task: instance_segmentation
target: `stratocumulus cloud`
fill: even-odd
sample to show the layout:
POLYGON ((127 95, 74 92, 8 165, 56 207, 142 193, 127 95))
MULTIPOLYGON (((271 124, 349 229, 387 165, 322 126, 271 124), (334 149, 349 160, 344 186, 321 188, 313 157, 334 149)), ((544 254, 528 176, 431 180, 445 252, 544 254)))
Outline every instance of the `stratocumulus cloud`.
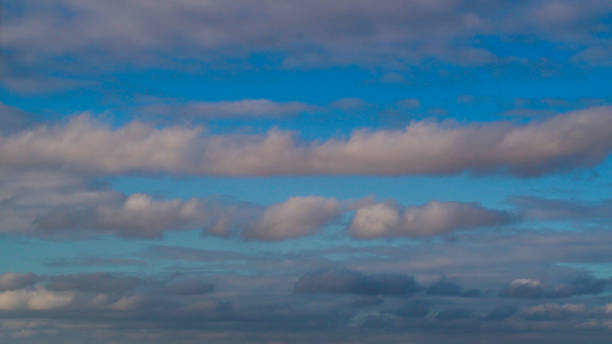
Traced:
POLYGON ((334 199, 326 199, 322 197, 294 197, 287 200, 286 202, 268 207, 257 223, 249 227, 246 232, 246 236, 250 238, 256 238, 266 240, 279 240, 312 234, 319 230, 324 226, 328 224, 339 216, 342 210, 339 202, 334 199))
POLYGON ((260 176, 273 175, 397 175, 454 174, 468 171, 479 174, 507 173, 525 177, 536 176, 560 171, 595 166, 612 152, 612 107, 598 107, 568 113, 521 125, 502 122, 464 125, 424 121, 412 123, 402 130, 354 131, 348 139, 331 139, 321 142, 298 142, 290 132, 272 131, 265 135, 202 135, 203 128, 173 127, 159 129, 140 122, 134 122, 118 128, 111 128, 84 116, 75 117, 66 125, 45 126, 3 137, 0 141, 0 163, 9 168, 68 168, 106 174, 138 172, 198 175, 260 176))
POLYGON ((421 286, 416 282, 412 276, 393 274, 387 274, 367 275, 359 272, 346 269, 325 269, 308 273, 300 277, 294 286, 295 293, 320 293, 343 294, 387 295, 410 295, 420 290, 421 286))
MULTIPOLYGON (((249 1, 178 1, 171 6, 161 3, 152 6, 136 1, 127 1, 120 6, 112 3, 102 5, 94 1, 61 0, 48 5, 28 0, 8 6, 2 43, 12 52, 23 54, 28 51, 36 57, 61 56, 70 52, 82 58, 90 56, 92 46, 107 52, 112 62, 140 55, 144 62, 154 60, 151 51, 171 52, 185 58, 196 55, 203 59, 217 56, 239 56, 251 52, 284 52, 287 56, 283 62, 287 65, 309 65, 358 63, 362 64, 383 63, 387 60, 411 63, 431 57, 467 65, 491 63, 496 56, 484 46, 472 44, 472 37, 480 35, 519 35, 524 34, 554 42, 575 42, 597 31, 599 16, 611 8, 606 1, 590 0, 577 5, 568 1, 545 3, 530 1, 519 2, 491 1, 485 3, 466 1, 388 1, 383 5, 367 0, 346 2, 338 1, 289 1, 283 7, 270 3, 253 3, 249 1), (161 22, 150 18, 166 18, 161 22)), ((588 59, 599 46, 589 41, 583 58, 588 59)))
POLYGON ((392 203, 377 203, 361 206, 356 210, 348 230, 351 235, 358 238, 365 239, 380 237, 399 237, 403 236, 412 237, 433 236, 459 230, 501 225, 511 223, 513 220, 511 215, 502 211, 498 211, 487 209, 478 204, 471 203, 443 202, 433 201, 424 205, 401 208, 392 203))

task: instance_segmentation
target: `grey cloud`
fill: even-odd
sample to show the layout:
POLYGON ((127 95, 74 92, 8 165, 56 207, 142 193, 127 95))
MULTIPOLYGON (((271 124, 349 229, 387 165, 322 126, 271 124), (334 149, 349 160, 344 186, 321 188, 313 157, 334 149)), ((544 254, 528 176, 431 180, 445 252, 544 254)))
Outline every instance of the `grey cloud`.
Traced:
POLYGON ((75 291, 60 291, 39 287, 0 292, 0 335, 20 343, 35 341, 44 334, 50 341, 40 340, 41 343, 83 342, 83 338, 94 338, 94 343, 123 342, 127 335, 134 342, 163 343, 177 341, 188 343, 210 342, 225 343, 286 341, 308 342, 315 338, 322 342, 358 342, 362 343, 391 342, 402 340, 442 343, 452 342, 467 343, 483 341, 509 344, 526 337, 526 343, 572 343, 581 338, 595 338, 595 343, 605 343, 609 329, 604 325, 610 320, 605 308, 593 306, 593 302, 601 303, 602 299, 582 298, 580 303, 536 304, 529 300, 512 300, 514 306, 503 306, 509 301, 492 297, 450 300, 428 296, 426 303, 416 295, 407 300, 395 296, 412 294, 406 290, 398 294, 394 291, 387 293, 378 283, 406 285, 406 278, 400 278, 401 283, 390 282, 390 278, 358 273, 361 277, 333 277, 343 273, 328 275, 333 281, 340 279, 348 282, 331 282, 344 287, 327 288, 323 293, 332 295, 287 294, 285 290, 279 293, 253 291, 249 284, 243 293, 170 293, 163 288, 176 280, 186 281, 195 277, 184 275, 162 282, 158 279, 144 279, 146 286, 152 286, 147 293, 137 293, 130 289, 115 293, 75 291), (346 300, 357 298, 371 299, 366 308, 357 308, 346 300), (39 333, 22 338, 16 337, 22 329, 39 333), (367 331, 358 331, 353 327, 367 328, 367 331), (144 332, 156 334, 139 337, 144 332), (369 280, 364 288, 362 278, 369 280), (349 289, 348 296, 339 297, 349 289), (521 328, 520 336, 514 333, 521 328))
POLYGON ((483 317, 482 316, 482 320, 487 321, 501 321, 506 319, 514 315, 517 311, 516 307, 508 306, 500 306, 495 308, 488 313, 483 317))
POLYGON ((158 104, 146 105, 139 110, 145 114, 162 115, 166 115, 176 117, 201 118, 234 118, 238 117, 245 118, 254 118, 277 117, 285 115, 294 115, 310 111, 316 111, 318 107, 311 105, 295 101, 285 102, 279 102, 266 99, 244 99, 233 101, 205 102, 206 101, 195 102, 164 104, 158 104))
POLYGON ((112 233, 117 235, 129 237, 159 237, 163 231, 189 228, 198 224, 203 225, 207 222, 207 209, 197 200, 153 200, 150 196, 143 194, 133 194, 128 197, 119 205, 101 205, 96 207, 77 210, 65 209, 59 209, 38 217, 35 222, 35 227, 44 233, 62 232, 86 229, 112 233))
POLYGON ((7 170, 0 170, 0 217, 4 220, 0 224, 0 233, 31 233, 33 221, 39 216, 60 209, 91 207, 98 205, 119 202, 122 197, 121 193, 108 189, 105 184, 100 184, 85 177, 73 174, 56 171, 31 171, 23 172, 7 170))
POLYGON ((77 257, 63 258, 55 258, 49 259, 45 262, 45 266, 50 267, 68 268, 77 267, 121 266, 134 266, 145 265, 148 263, 143 260, 132 258, 118 258, 94 256, 75 256, 77 257))
POLYGON ((603 292, 611 282, 607 279, 599 279, 588 276, 578 276, 567 284, 558 286, 553 289, 548 289, 543 285, 541 281, 534 279, 516 279, 509 283, 501 293, 502 296, 517 298, 561 298, 579 295, 598 294, 603 292))
POLYGON ((402 317, 413 318, 424 318, 430 311, 430 306, 422 301, 412 301, 402 306, 396 310, 396 314, 402 317))
POLYGON ((181 0, 169 5, 162 2, 147 4, 137 1, 128 1, 121 4, 87 1, 62 0, 49 3, 25 1, 7 6, 3 34, 3 45, 16 54, 31 54, 35 61, 51 56, 62 56, 69 53, 77 54, 82 59, 91 58, 99 51, 104 51, 115 60, 124 61, 140 55, 143 61, 155 60, 151 51, 177 54, 185 59, 194 56, 204 58, 219 55, 245 55, 251 52, 282 52, 286 54, 285 64, 369 63, 392 60, 398 64, 414 63, 423 58, 432 57, 468 65, 489 62, 494 58, 486 48, 473 46, 472 39, 478 35, 521 35, 563 42, 586 42, 595 41, 591 33, 601 26, 600 19, 612 8, 606 1, 594 0, 581 2, 580 7, 569 1, 527 1, 521 2, 495 1, 389 1, 382 5, 368 0, 346 2, 338 1, 291 1, 280 7, 273 2, 267 3, 181 0))
POLYGON ((415 98, 409 98, 398 101, 396 104, 400 107, 403 108, 413 109, 414 108, 418 108, 421 104, 419 100, 415 98))
POLYGON ((338 218, 342 211, 341 203, 336 200, 313 196, 299 197, 292 197, 283 202, 264 207, 260 206, 203 199, 179 200, 156 200, 146 194, 132 194, 121 202, 116 202, 78 209, 68 209, 60 207, 37 217, 34 222, 35 232, 45 235, 67 235, 76 231, 98 233, 108 233, 123 237, 142 238, 159 238, 167 231, 193 229, 200 228, 205 234, 225 237, 236 234, 248 239, 279 241, 313 234, 338 218))
POLYGON ((612 219, 612 200, 604 200, 596 202, 588 202, 571 200, 549 199, 525 196, 512 197, 507 201, 516 207, 521 216, 527 220, 550 221, 558 221, 562 220, 594 222, 603 221, 612 219))
POLYGON ((480 295, 480 291, 476 289, 464 290, 462 286, 455 282, 447 279, 442 279, 427 287, 425 291, 428 295, 446 296, 469 297, 475 297, 480 295))
POLYGON ((502 122, 463 125, 425 121, 413 122, 402 130, 355 131, 347 140, 333 138, 323 142, 297 142, 291 133, 272 130, 266 135, 203 135, 201 127, 169 127, 158 129, 140 122, 133 122, 123 127, 112 129, 95 121, 86 115, 75 117, 66 125, 41 126, 32 130, 0 138, 0 161, 4 166, 16 169, 67 168, 103 174, 131 173, 138 172, 202 175, 262 176, 267 175, 397 175, 452 174, 468 171, 479 174, 511 174, 523 177, 530 177, 567 170, 594 166, 608 156, 612 149, 612 139, 609 133, 612 126, 611 107, 598 107, 568 113, 521 125, 502 122))
POLYGON ((570 318, 583 316, 587 314, 587 307, 583 304, 542 304, 530 307, 522 311, 521 314, 529 319, 538 320, 561 320, 570 318))
POLYGON ((0 274, 0 291, 12 290, 17 289, 21 289, 33 285, 39 281, 39 277, 35 274, 31 273, 20 273, 7 272, 0 274))
POLYGON ((123 292, 137 288, 146 282, 142 279, 137 277, 106 273, 92 273, 90 274, 84 274, 62 275, 50 277, 46 285, 46 289, 53 291, 69 291, 92 292, 123 292))
POLYGON ((475 203, 465 203, 432 201, 424 205, 402 208, 392 203, 377 203, 361 206, 356 210, 348 230, 351 235, 363 239, 394 236, 403 236, 416 237, 437 235, 459 230, 507 224, 513 221, 512 217, 504 212, 487 209, 475 203))
POLYGON ((350 110, 354 110, 361 109, 367 106, 369 104, 363 100, 359 98, 343 98, 335 101, 331 103, 332 107, 347 111, 350 110))
POLYGON ((19 109, 5 104, 0 102, 0 133, 8 133, 17 131, 25 128, 33 124, 33 120, 32 116, 28 113, 19 109))
POLYGON ((308 273, 302 276, 294 285, 294 292, 302 294, 324 293, 339 294, 387 295, 401 295, 408 296, 420 290, 421 288, 412 276, 385 274, 372 275, 368 275, 355 271, 343 269, 325 269, 308 273))
POLYGON ((216 285, 194 278, 175 278, 169 282, 164 286, 163 291, 166 293, 178 295, 196 295, 209 293, 213 291, 216 285))
POLYGON ((292 197, 283 202, 266 207, 259 205, 213 198, 206 199, 196 198, 186 200, 178 199, 154 199, 149 195, 138 193, 127 196, 109 189, 105 184, 99 185, 87 178, 59 172, 40 171, 20 174, 16 172, 0 173, 0 213, 3 217, 0 232, 33 235, 44 237, 89 236, 99 234, 106 234, 134 238, 158 238, 168 231, 200 229, 207 235, 225 236, 238 235, 249 239, 272 240, 283 240, 313 234, 338 218, 344 210, 339 201, 315 196, 292 197))
POLYGON ((437 312, 435 316, 437 320, 446 321, 462 320, 467 319, 474 317, 474 313, 468 309, 460 308, 450 309, 437 312))

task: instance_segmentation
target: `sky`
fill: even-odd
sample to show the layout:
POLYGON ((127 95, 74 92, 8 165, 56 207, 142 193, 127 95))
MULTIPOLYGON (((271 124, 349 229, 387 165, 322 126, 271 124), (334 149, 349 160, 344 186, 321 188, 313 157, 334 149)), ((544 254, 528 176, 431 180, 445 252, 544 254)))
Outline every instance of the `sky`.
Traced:
POLYGON ((0 77, 0 337, 11 343, 55 344, 256 343, 576 343, 609 343, 612 327, 612 4, 606 0, 481 0, 314 0, 310 1, 188 0, 164 1, 26 0, 2 2, 0 77))

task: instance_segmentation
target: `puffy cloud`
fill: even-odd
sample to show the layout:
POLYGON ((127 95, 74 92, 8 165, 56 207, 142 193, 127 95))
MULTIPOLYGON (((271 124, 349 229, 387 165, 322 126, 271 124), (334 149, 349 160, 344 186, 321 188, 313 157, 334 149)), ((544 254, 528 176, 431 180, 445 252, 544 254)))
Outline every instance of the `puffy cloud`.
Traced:
POLYGON ((334 199, 328 199, 321 197, 310 196, 306 197, 295 197, 289 198, 286 202, 273 205, 267 208, 263 214, 253 226, 249 226, 245 232, 246 238, 254 238, 264 240, 280 240, 308 235, 312 234, 327 224, 336 219, 340 215, 341 211, 340 203, 334 199))
POLYGON ((39 281, 39 277, 35 274, 31 273, 19 273, 7 272, 0 275, 0 291, 19 289, 21 289, 32 285, 39 281))
POLYGON ((325 269, 308 273, 299 278, 294 287, 294 292, 304 294, 320 293, 343 294, 384 295, 410 295, 422 289, 412 276, 387 274, 368 275, 355 271, 344 269, 325 269))
POLYGON ((146 238, 160 237, 166 231, 201 228, 208 235, 227 236, 240 233, 244 238, 277 241, 313 234, 336 219, 343 212, 340 203, 334 199, 312 196, 290 198, 284 202, 265 207, 235 203, 226 203, 203 199, 179 200, 155 200, 146 194, 132 194, 120 203, 103 204, 92 208, 74 209, 59 208, 37 217, 34 223, 36 231, 41 234, 49 235, 53 234, 64 235, 79 231, 87 231, 112 234, 125 237, 146 238))
POLYGON ((50 310, 65 307, 73 301, 75 294, 73 293, 61 292, 55 292, 49 291, 43 288, 39 288, 32 290, 27 290, 23 289, 0 292, 0 310, 10 311, 17 310, 50 310))
POLYGON ((358 238, 364 239, 394 236, 408 236, 412 237, 431 236, 465 229, 506 224, 512 221, 511 215, 503 212, 487 209, 475 203, 440 202, 432 201, 422 206, 406 207, 402 209, 391 203, 377 203, 361 206, 356 210, 348 230, 350 234, 358 238))
POLYGON ((237 202, 232 203, 213 199, 194 199, 184 200, 180 199, 162 200, 153 199, 150 195, 136 193, 126 197, 119 194, 118 199, 102 200, 96 203, 75 204, 69 207, 60 204, 53 207, 51 202, 34 214, 33 229, 24 228, 24 232, 31 232, 43 236, 64 236, 76 234, 87 235, 102 233, 134 238, 160 238, 164 232, 199 228, 216 235, 228 235, 234 227, 242 229, 246 226, 246 221, 256 218, 261 212, 258 206, 242 204, 237 202))
POLYGON ((195 224, 195 220, 201 220, 205 213, 197 200, 182 201, 178 200, 153 200, 149 195, 141 194, 133 194, 126 198, 124 202, 119 207, 102 205, 92 209, 76 210, 58 210, 40 217, 36 220, 36 226, 41 230, 47 232, 88 229, 114 233, 121 236, 144 237, 158 237, 164 230, 178 229, 195 224))
POLYGON ((66 125, 44 126, 0 138, 0 163, 7 168, 67 168, 105 174, 139 172, 203 175, 305 175, 328 174, 405 175, 418 174, 450 174, 468 171, 476 173, 508 173, 520 176, 535 176, 563 170, 593 166, 609 155, 612 150, 612 107, 598 107, 568 113, 521 125, 504 122, 462 125, 424 121, 413 122, 402 130, 355 131, 347 140, 333 138, 322 142, 297 142, 290 132, 271 131, 266 135, 202 135, 202 128, 178 127, 156 128, 140 122, 133 122, 123 127, 112 129, 84 116, 75 117, 66 125))
POLYGON ((202 130, 201 128, 166 128, 160 131, 148 125, 135 122, 116 130, 111 129, 93 121, 86 114, 74 118, 65 126, 42 126, 33 130, 20 133, 0 140, 0 159, 5 167, 61 167, 82 168, 90 170, 120 171, 131 170, 142 170, 173 169, 182 164, 187 157, 190 144, 198 137, 202 130))

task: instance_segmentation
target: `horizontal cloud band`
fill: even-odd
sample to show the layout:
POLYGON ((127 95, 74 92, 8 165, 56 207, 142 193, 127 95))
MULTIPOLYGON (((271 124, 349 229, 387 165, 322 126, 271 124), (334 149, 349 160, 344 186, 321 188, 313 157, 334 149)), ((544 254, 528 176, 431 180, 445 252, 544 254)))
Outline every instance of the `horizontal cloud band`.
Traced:
POLYGON ((605 159, 612 151, 612 107, 598 107, 568 113, 542 120, 520 125, 506 122, 461 125, 454 123, 422 121, 412 123, 402 130, 355 131, 346 139, 333 138, 326 141, 298 142, 290 132, 272 131, 265 135, 203 135, 203 128, 171 127, 159 129, 140 122, 134 122, 116 129, 105 126, 85 115, 74 118, 65 126, 44 126, 0 138, 0 164, 7 168, 59 168, 76 169, 98 174, 134 173, 139 172, 202 175, 257 176, 280 175, 408 175, 472 173, 482 174, 503 173, 525 177, 543 175, 560 171, 593 166, 605 159))
MULTIPOLYGON (((232 204, 202 199, 180 200, 155 200, 144 194, 133 194, 122 201, 78 209, 57 208, 38 216, 34 222, 34 231, 46 235, 65 235, 72 232, 90 231, 128 237, 152 238, 159 237, 166 231, 186 229, 201 228, 209 235, 229 236, 237 232, 247 239, 276 241, 311 235, 340 219, 342 214, 350 210, 349 202, 342 203, 332 198, 328 199, 315 196, 293 197, 284 202, 265 207, 251 204, 232 204)), ((476 203, 441 202, 434 201, 422 206, 405 207, 401 212, 394 206, 383 203, 368 203, 358 206, 350 225, 346 228, 352 236, 363 239, 397 236, 417 237, 432 236, 454 231, 481 227, 502 225, 512 222, 512 217, 504 212, 487 209, 476 203)))

